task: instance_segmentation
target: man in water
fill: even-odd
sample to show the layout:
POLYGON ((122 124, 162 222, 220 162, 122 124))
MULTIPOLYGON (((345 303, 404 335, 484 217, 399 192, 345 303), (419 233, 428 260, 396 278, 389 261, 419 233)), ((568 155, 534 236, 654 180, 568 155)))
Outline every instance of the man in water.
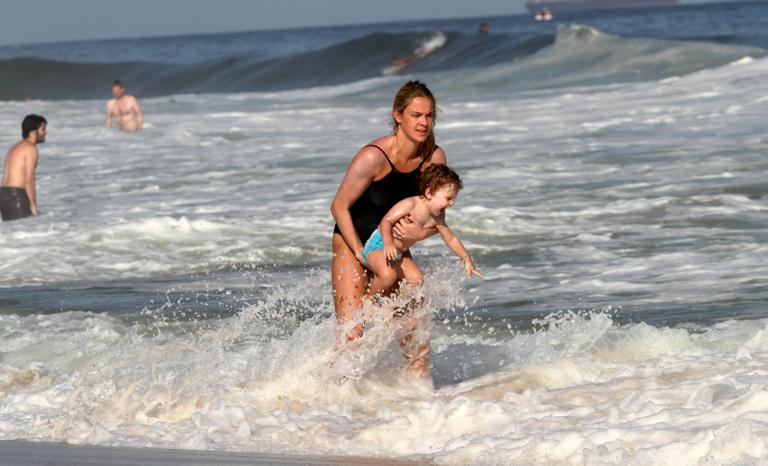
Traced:
POLYGON ((39 153, 37 145, 45 142, 47 127, 47 120, 41 116, 32 114, 26 116, 22 123, 22 140, 13 146, 8 152, 5 159, 2 183, 0 190, 0 215, 3 221, 8 221, 38 215, 36 200, 36 188, 35 173, 37 166, 39 153))
POLYGON ((112 93, 114 97, 107 104, 107 111, 106 124, 107 128, 112 128, 113 115, 117 121, 117 129, 124 131, 137 131, 142 129, 143 123, 143 114, 140 106, 136 98, 130 95, 125 95, 125 87, 121 81, 115 80, 112 85, 112 93))

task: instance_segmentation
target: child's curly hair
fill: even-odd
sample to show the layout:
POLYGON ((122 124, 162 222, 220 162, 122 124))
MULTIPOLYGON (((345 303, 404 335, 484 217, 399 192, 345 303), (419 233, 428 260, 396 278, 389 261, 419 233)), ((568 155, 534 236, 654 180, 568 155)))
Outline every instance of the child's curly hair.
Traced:
POLYGON ((419 195, 423 196, 428 187, 432 193, 446 186, 454 185, 458 191, 462 190, 463 184, 458 174, 447 166, 442 164, 432 164, 421 172, 419 179, 419 195))

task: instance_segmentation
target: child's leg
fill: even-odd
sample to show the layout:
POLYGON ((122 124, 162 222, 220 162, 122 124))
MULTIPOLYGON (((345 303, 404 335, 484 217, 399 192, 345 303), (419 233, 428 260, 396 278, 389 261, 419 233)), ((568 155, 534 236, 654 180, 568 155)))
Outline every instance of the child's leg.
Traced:
POLYGON ((402 324, 398 333, 401 349, 407 361, 407 367, 411 372, 420 376, 429 376, 431 369, 429 360, 430 354, 430 350, 429 335, 425 334, 427 331, 427 324, 423 321, 426 317, 418 318, 412 315, 402 324))
POLYGON ((371 251, 367 254, 366 261, 367 265, 374 275, 370 282, 369 289, 369 295, 374 296, 380 294, 387 294, 393 286, 397 282, 399 273, 398 272, 399 267, 394 267, 387 261, 383 250, 382 249, 371 251))
MULTIPOLYGON (((415 310, 423 305, 423 299, 414 299, 393 314, 397 317, 407 316, 406 320, 402 323, 400 333, 400 345, 404 355, 408 361, 408 366, 411 372, 423 376, 429 375, 430 369, 429 357, 430 351, 427 316, 419 315, 415 310)), ((423 281, 423 273, 408 252, 402 259, 399 267, 401 274, 397 279, 405 279, 408 286, 417 287, 421 286, 423 281)))
POLYGON ((399 274, 397 279, 400 280, 405 279, 408 285, 412 287, 421 287, 423 280, 423 274, 419 267, 408 252, 400 261, 399 274))
MULTIPOLYGON (((404 279, 407 287, 416 288, 421 287, 423 280, 423 274, 418 266, 412 258, 409 253, 405 254, 400 263, 400 267, 398 269, 398 276, 397 281, 399 282, 404 279)), ((401 308, 396 310, 394 314, 395 317, 401 317, 415 308, 421 306, 423 300, 417 300, 413 299, 401 308)))

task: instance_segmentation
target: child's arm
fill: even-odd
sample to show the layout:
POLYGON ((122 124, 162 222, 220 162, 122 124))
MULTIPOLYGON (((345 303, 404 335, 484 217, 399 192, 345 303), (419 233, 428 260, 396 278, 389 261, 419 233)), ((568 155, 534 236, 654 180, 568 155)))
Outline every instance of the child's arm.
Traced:
POLYGON ((446 244, 456 255, 462 259, 466 274, 469 277, 474 274, 482 278, 482 274, 475 268, 471 257, 461 241, 450 229, 444 221, 444 213, 437 222, 436 228, 446 244))
POLYGON ((392 230, 393 226, 402 218, 408 215, 413 209, 415 205, 415 201, 413 197, 409 197, 395 204, 390 210, 382 219, 379 226, 384 246, 384 251, 385 255, 388 260, 394 260, 400 252, 395 246, 392 230))

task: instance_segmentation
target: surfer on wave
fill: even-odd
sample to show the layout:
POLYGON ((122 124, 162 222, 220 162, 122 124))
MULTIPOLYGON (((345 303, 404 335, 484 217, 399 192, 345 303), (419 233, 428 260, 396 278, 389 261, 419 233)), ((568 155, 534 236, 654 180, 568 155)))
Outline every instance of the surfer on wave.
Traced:
POLYGON ((393 58, 390 64, 390 66, 382 70, 382 75, 390 75, 402 70, 425 57, 432 52, 445 45, 447 39, 445 35, 440 32, 437 32, 425 42, 415 49, 412 54, 400 57, 393 58))

